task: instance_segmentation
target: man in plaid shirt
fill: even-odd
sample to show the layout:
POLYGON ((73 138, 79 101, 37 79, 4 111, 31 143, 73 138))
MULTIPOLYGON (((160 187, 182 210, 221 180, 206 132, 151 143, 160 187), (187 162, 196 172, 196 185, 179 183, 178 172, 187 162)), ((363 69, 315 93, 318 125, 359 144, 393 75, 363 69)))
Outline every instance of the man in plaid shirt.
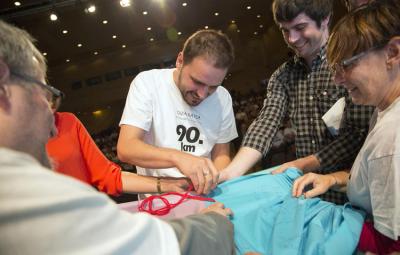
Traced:
MULTIPOLYGON (((221 172, 220 180, 222 181, 242 175, 268 152, 273 138, 277 132, 285 116, 289 116, 296 133, 295 139, 297 160, 286 163, 273 172, 278 173, 285 171, 289 167, 296 167, 304 172, 310 172, 327 173, 350 168, 353 161, 363 143, 367 133, 369 120, 374 108, 354 105, 345 89, 334 84, 332 75, 327 63, 325 47, 329 36, 329 27, 332 10, 333 0, 275 0, 272 6, 275 22, 280 28, 287 45, 295 52, 295 56, 286 62, 276 70, 270 78, 262 110, 250 126, 244 138, 241 149, 228 167, 221 172), (339 131, 331 133, 322 117, 343 96, 345 103, 339 131)), ((345 193, 331 191, 324 194, 323 199, 337 203, 343 203, 346 199, 345 193)))

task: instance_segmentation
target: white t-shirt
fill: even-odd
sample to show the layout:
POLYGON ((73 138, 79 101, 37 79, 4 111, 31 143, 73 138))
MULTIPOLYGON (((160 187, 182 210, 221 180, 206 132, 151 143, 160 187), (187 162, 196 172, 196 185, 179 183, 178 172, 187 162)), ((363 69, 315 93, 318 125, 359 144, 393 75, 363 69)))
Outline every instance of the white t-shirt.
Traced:
POLYGON ((355 161, 351 171, 351 177, 348 185, 347 192, 348 197, 351 203, 362 208, 373 216, 374 226, 377 230, 386 236, 395 240, 400 236, 400 97, 383 111, 378 112, 377 119, 375 126, 371 128, 363 146, 360 151, 355 161))
POLYGON ((123 211, 111 200, 104 194, 98 192, 88 185, 80 181, 64 175, 58 174, 41 166, 36 160, 27 154, 0 148, 0 254, 4 255, 9 254, 122 254, 180 254, 180 248, 173 228, 167 223, 144 213, 133 214, 123 211))
MULTIPOLYGON (((211 152, 215 144, 220 143, 227 143, 237 137, 235 121, 232 106, 232 100, 227 90, 219 85, 216 91, 197 106, 193 107, 188 105, 184 100, 180 92, 173 79, 173 71, 176 69, 156 69, 139 73, 131 84, 120 125, 131 125, 142 129, 146 131, 145 142, 157 147, 176 149, 198 156, 211 158, 211 152)), ((137 167, 138 173, 145 175, 156 176, 165 176, 180 177, 184 176, 175 168, 161 169, 148 169, 137 167)))

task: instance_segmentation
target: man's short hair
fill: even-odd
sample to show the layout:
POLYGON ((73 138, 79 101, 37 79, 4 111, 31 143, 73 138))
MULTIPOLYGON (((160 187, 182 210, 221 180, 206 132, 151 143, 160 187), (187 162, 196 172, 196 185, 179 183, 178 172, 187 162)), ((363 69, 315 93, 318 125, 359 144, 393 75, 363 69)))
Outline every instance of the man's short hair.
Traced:
POLYGON ((272 6, 272 10, 275 22, 278 24, 280 22, 289 22, 296 18, 299 14, 304 13, 310 18, 315 21, 318 27, 320 27, 322 21, 326 18, 331 15, 333 8, 333 0, 274 0, 272 6))
POLYGON ((213 61, 216 68, 229 68, 233 64, 234 60, 234 48, 229 38, 224 34, 215 30, 210 29, 208 30, 200 30, 195 33, 188 38, 185 43, 182 50, 183 54, 183 59, 184 65, 189 64, 196 57, 201 56, 213 61))
POLYGON ((37 49, 34 45, 35 39, 25 31, 12 25, 0 20, 0 57, 7 65, 10 70, 10 79, 14 80, 19 78, 13 76, 12 73, 16 73, 28 76, 34 78, 38 77, 38 75, 46 75, 47 67, 45 59, 41 53, 37 49))

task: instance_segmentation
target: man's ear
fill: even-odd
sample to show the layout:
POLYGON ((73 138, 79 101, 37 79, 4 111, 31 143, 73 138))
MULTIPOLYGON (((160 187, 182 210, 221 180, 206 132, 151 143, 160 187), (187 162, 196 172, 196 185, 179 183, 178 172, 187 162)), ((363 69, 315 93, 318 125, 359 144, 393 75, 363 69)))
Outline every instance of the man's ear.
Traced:
POLYGON ((10 86, 5 85, 9 79, 10 75, 10 71, 7 64, 4 62, 2 58, 0 58, 0 110, 5 110, 9 109, 10 103, 9 99, 10 97, 10 86))
POLYGON ((321 21, 321 25, 324 29, 328 29, 330 23, 331 15, 330 13, 326 18, 321 21))
POLYGON ((178 69, 182 68, 183 64, 183 53, 182 51, 180 52, 179 53, 176 60, 176 68, 178 69))
POLYGON ((10 74, 10 71, 8 65, 4 62, 2 58, 0 58, 0 84, 4 84, 9 78, 10 74))
POLYGON ((388 42, 387 47, 387 62, 386 60, 387 65, 391 67, 396 65, 400 65, 400 36, 395 36, 388 42))

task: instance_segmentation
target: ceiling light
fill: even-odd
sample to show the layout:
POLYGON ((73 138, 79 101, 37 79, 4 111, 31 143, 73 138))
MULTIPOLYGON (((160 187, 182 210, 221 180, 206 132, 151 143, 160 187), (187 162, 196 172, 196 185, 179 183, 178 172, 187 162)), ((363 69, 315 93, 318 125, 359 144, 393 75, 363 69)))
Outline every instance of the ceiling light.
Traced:
POLYGON ((149 13, 147 11, 143 11, 142 13, 143 15, 147 15, 149 13))
POLYGON ((220 14, 217 12, 213 14, 216 16, 218 16, 220 14))
POLYGON ((95 50, 94 55, 98 55, 98 52, 96 51, 95 50))
POLYGON ((68 32, 68 30, 63 30, 62 32, 63 34, 67 34, 68 32))
POLYGON ((78 46, 76 47, 82 47, 82 44, 80 43, 76 45, 78 46))
POLYGON ((238 28, 237 32, 240 33, 240 30, 238 28))
POLYGON ((206 26, 203 28, 207 29, 210 27, 206 26))
POLYGON ((185 2, 183 2, 182 5, 182 6, 186 7, 184 6, 187 6, 187 3, 185 2))
POLYGON ((47 53, 45 52, 43 52, 43 56, 47 56, 47 53))
POLYGON ((126 45, 122 45, 122 48, 126 48, 126 45))
POLYGON ((69 61, 70 63, 70 59, 66 59, 67 64, 69 61))
POLYGON ((17 1, 15 2, 14 3, 15 6, 20 6, 21 4, 21 3, 17 1))
POLYGON ((254 31, 254 35, 257 35, 258 34, 257 30, 255 33, 254 31))
POLYGON ((151 27, 147 27, 147 29, 149 32, 152 28, 151 27))
POLYGON ((86 9, 85 10, 86 12, 93 13, 97 10, 96 9, 95 5, 91 5, 86 9))
POLYGON ((152 38, 148 39, 152 42, 154 41, 154 38, 152 38))
POLYGON ((50 20, 52 21, 56 21, 58 18, 56 14, 55 13, 51 13, 50 16, 50 20))
POLYGON ((113 35, 112 38, 115 39, 118 37, 115 35, 113 35))
POLYGON ((131 1, 129 0, 120 0, 120 3, 121 7, 129 7, 131 5, 131 1))
POLYGON ((235 20, 231 20, 231 23, 234 24, 235 24, 235 20))
POLYGON ((180 35, 183 33, 181 32, 176 33, 179 35, 180 35))
POLYGON ((251 6, 247 6, 246 9, 249 10, 251 9, 251 6))
POLYGON ((109 22, 107 20, 103 20, 102 22, 103 24, 107 24, 109 22))
POLYGON ((259 14, 255 17, 260 18, 261 18, 261 15, 259 14))
POLYGON ((262 23, 260 26, 259 24, 259 28, 263 28, 263 27, 262 23))

